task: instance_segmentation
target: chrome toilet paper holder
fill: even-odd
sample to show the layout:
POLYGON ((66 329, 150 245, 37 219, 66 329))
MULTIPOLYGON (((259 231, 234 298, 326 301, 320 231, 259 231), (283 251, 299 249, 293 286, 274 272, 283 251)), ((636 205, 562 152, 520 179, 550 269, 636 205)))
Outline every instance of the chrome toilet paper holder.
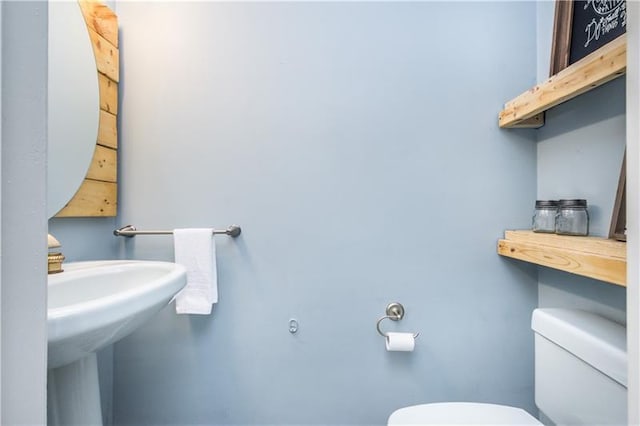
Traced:
MULTIPOLYGON (((380 328, 380 324, 383 320, 388 319, 393 321, 397 321, 401 320, 404 316, 405 312, 403 305, 397 302, 394 302, 389 304, 386 308, 386 315, 377 320, 376 327, 377 331, 382 337, 387 338, 387 334, 382 332, 380 328)), ((420 333, 414 333, 413 337, 416 338, 418 337, 420 333)))

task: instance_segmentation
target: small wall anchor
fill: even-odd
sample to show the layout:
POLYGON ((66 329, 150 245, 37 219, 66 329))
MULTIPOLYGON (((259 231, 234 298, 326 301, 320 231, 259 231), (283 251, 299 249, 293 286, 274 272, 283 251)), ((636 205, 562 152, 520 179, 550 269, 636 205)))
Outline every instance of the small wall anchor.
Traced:
POLYGON ((290 319, 289 322, 289 332, 293 334, 297 332, 298 330, 298 321, 295 319, 290 319))

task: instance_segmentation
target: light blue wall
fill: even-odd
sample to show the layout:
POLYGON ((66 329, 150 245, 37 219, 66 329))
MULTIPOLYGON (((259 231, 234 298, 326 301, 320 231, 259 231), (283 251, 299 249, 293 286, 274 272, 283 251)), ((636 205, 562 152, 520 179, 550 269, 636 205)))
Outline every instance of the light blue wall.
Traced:
MULTIPOLYGON (((625 79, 619 79, 547 112, 547 124, 538 133, 538 199, 583 198, 588 199, 591 222, 590 231, 593 235, 604 236, 608 234, 625 144, 625 79)), ((539 302, 541 307, 575 307, 592 311, 622 323, 626 323, 625 288, 540 267, 539 276, 539 302)))
MULTIPOLYGON (((114 419, 117 424, 383 424, 394 409, 411 404, 448 400, 472 400, 511 404, 533 411, 533 341, 529 326, 531 310, 537 305, 536 268, 496 256, 496 242, 505 228, 527 228, 536 191, 535 131, 500 131, 495 123, 503 102, 536 81, 535 4, 526 2, 492 3, 313 3, 123 2, 118 4, 122 40, 121 177, 121 220, 145 229, 240 224, 244 233, 239 239, 217 238, 220 301, 211 316, 176 316, 171 308, 115 346, 114 419), (414 353, 387 353, 374 325, 391 301, 402 301, 408 312, 401 324, 384 324, 385 328, 421 332, 414 353), (286 323, 294 316, 300 323, 299 333, 291 336, 286 323)), ((139 237, 122 243, 130 258, 173 260, 170 237, 139 237)))
POLYGON ((115 218, 55 218, 49 219, 48 225, 50 233, 56 237, 60 242, 62 251, 66 258, 65 262, 105 259, 114 259, 118 257, 120 243, 117 238, 113 234, 113 230, 117 228, 117 219, 115 218))
MULTIPOLYGON (((623 77, 550 110, 546 114, 546 125, 537 132, 537 193, 539 199, 584 198, 588 200, 590 216, 590 234, 607 237, 608 234, 625 144, 625 82, 623 77)), ((541 267, 539 271, 539 303, 541 307, 573 307, 593 311, 621 323, 626 323, 625 288, 541 267)), ((538 78, 540 82, 548 77, 548 69, 553 13, 553 2, 538 2, 538 78)))
POLYGON ((28 2, 4 2, 0 3, 1 14, 0 63, 2 67, 0 89, 2 107, 0 144, 1 170, 0 189, 1 197, 0 226, 2 233, 0 244, 0 292, 1 296, 0 315, 0 425, 36 425, 46 423, 46 355, 47 339, 46 316, 46 198, 47 36, 47 3, 38 1, 28 2))

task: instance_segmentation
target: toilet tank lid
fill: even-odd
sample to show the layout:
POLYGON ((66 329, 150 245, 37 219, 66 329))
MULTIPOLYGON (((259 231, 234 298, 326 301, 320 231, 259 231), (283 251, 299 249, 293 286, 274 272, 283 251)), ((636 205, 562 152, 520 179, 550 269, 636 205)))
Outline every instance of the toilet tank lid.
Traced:
POLYGON ((532 327, 533 331, 561 347, 626 387, 627 379, 626 327, 595 314, 586 311, 574 309, 541 308, 534 310, 532 317, 532 327))

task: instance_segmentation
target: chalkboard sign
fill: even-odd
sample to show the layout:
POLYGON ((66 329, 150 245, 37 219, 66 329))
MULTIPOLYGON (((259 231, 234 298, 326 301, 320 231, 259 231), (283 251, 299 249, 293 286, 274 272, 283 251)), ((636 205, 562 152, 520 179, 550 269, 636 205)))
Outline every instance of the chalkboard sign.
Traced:
POLYGON ((627 11, 625 0, 589 0, 585 1, 574 1, 569 59, 569 65, 574 63, 626 32, 627 11))

